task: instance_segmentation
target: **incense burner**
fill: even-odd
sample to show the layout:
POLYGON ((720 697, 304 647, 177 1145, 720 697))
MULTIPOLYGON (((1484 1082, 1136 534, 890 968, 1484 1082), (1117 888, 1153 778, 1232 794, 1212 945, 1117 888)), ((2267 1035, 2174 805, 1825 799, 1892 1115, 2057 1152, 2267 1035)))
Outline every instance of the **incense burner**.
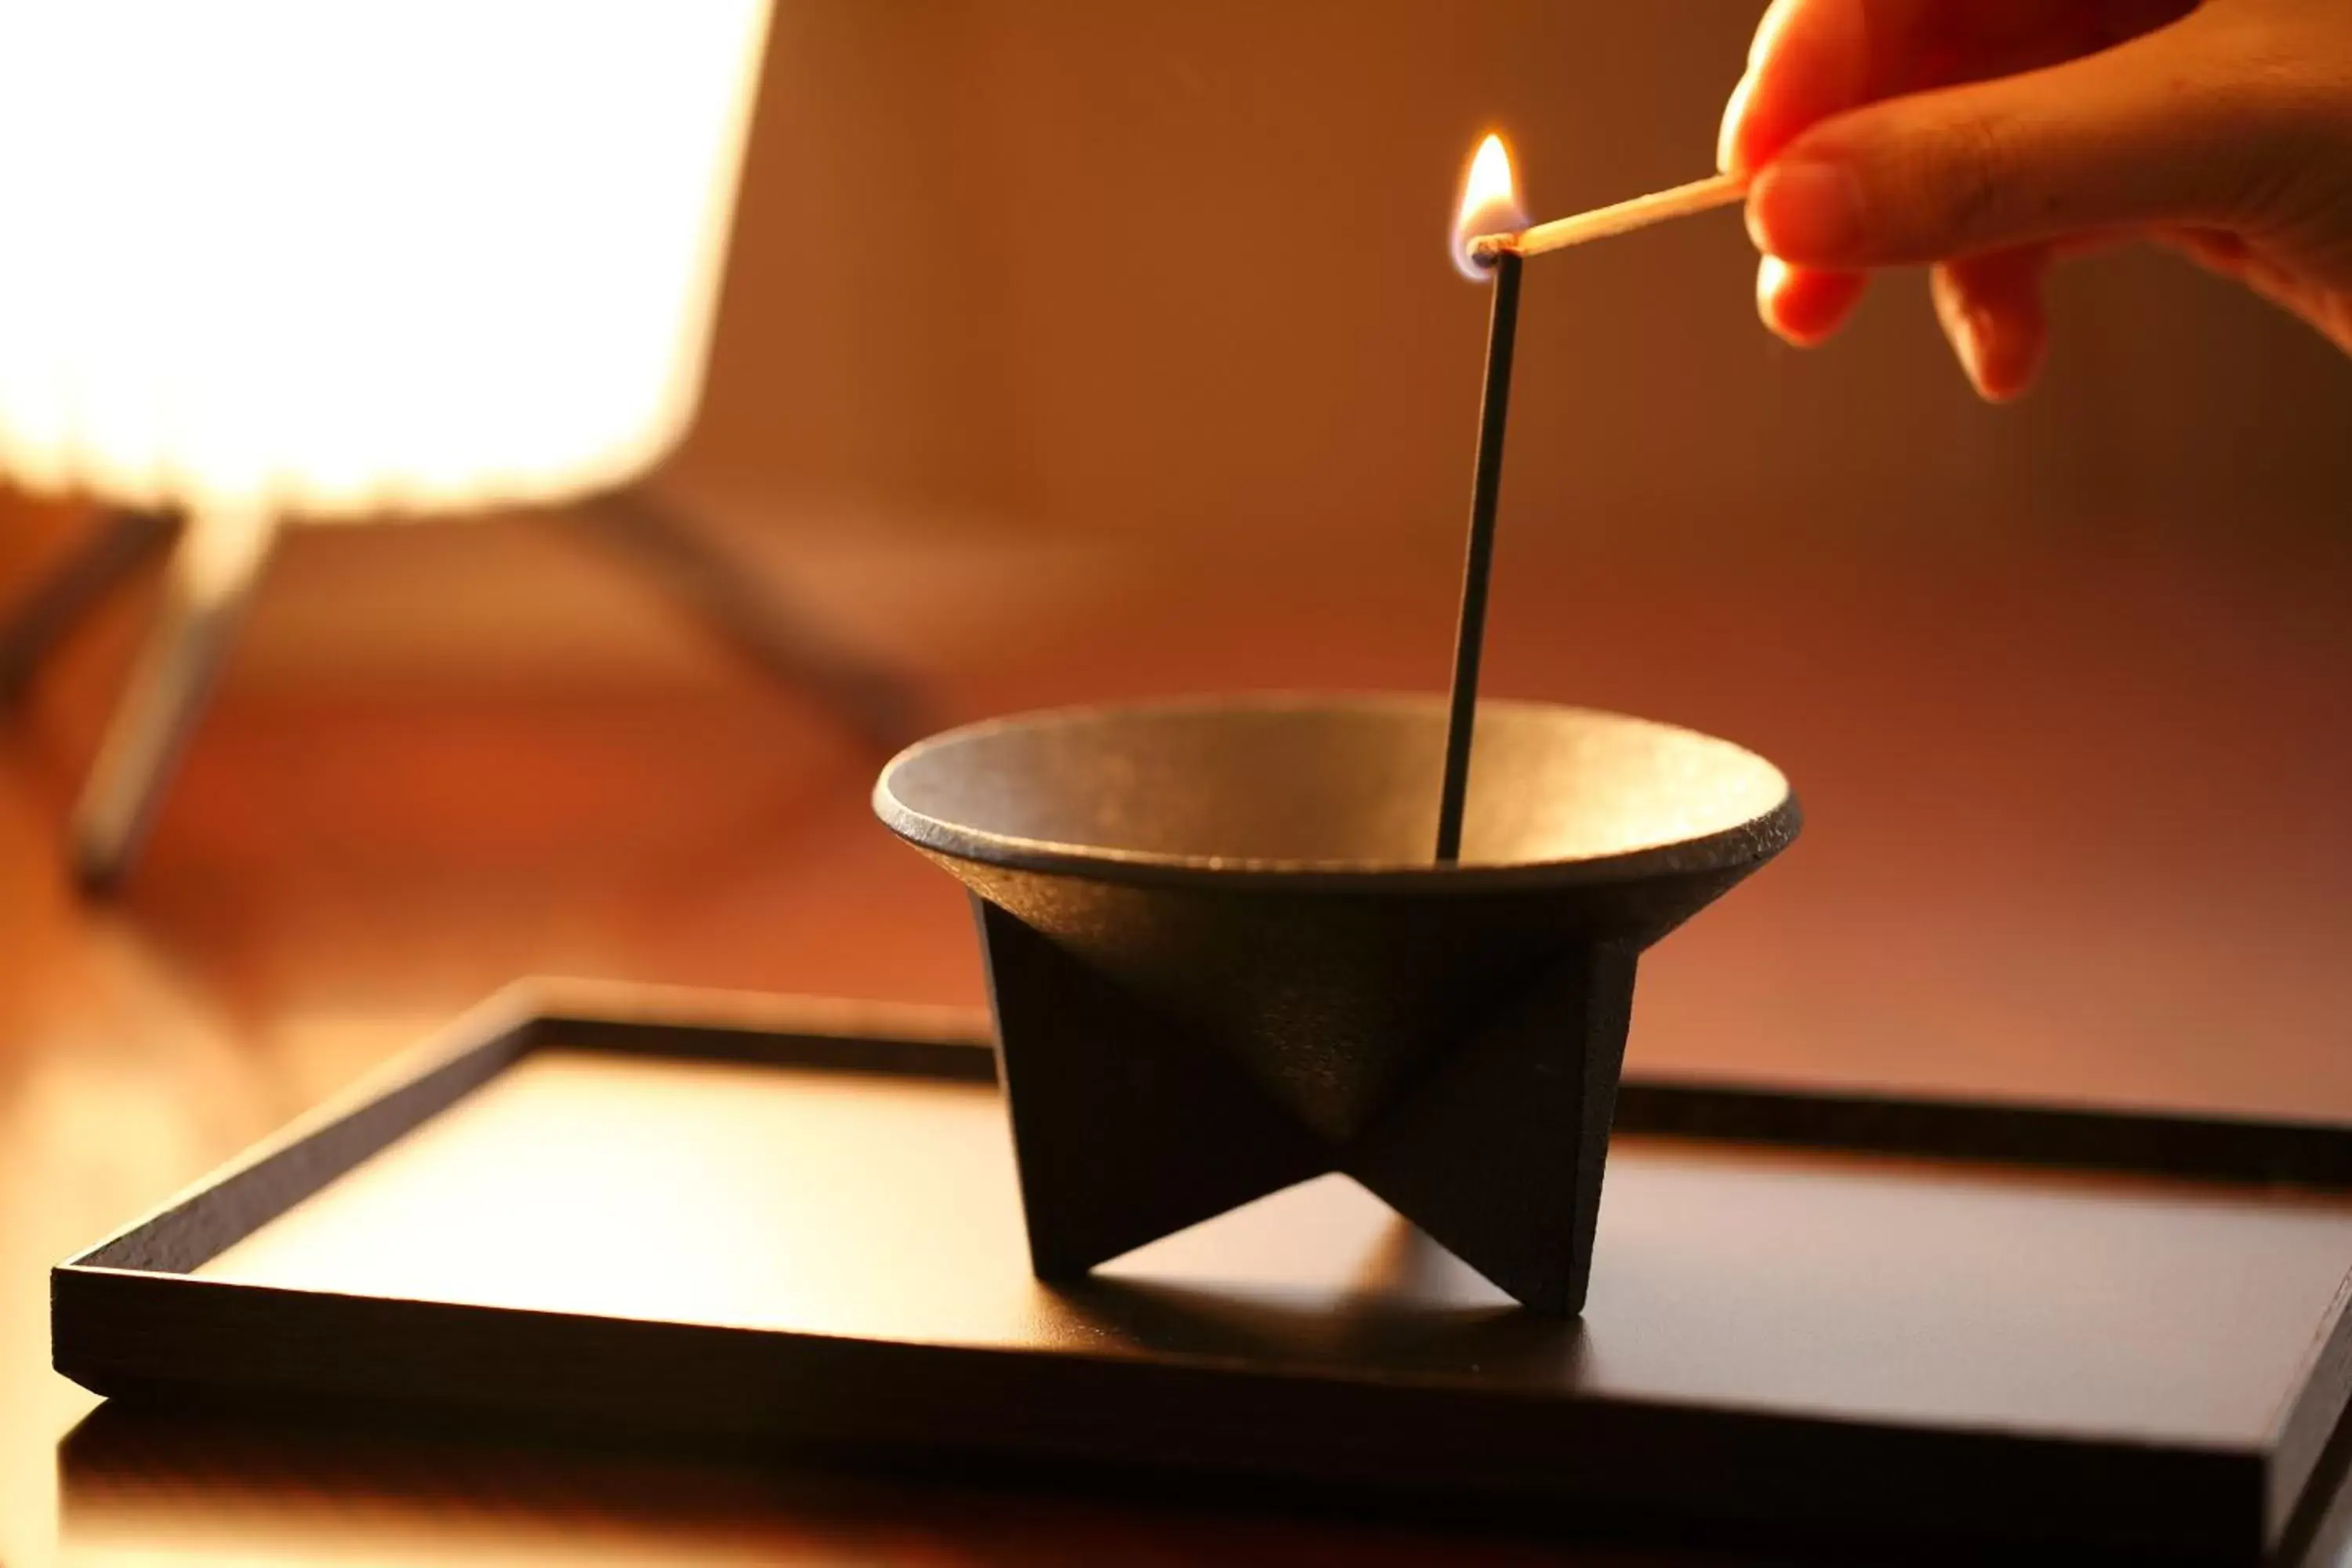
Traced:
POLYGON ((1481 702, 1461 859, 1442 865, 1432 857, 1447 715, 1435 698, 1268 696, 1043 712, 958 729, 920 742, 888 763, 874 792, 880 818, 971 889, 988 968, 1033 1268, 1045 1279, 1073 1278, 1128 1250, 1310 1176, 1345 1171, 1527 1307, 1566 1315, 1581 1310, 1639 953, 1790 843, 1801 824, 1797 802, 1777 768, 1732 743, 1629 716, 1539 704, 1481 702))

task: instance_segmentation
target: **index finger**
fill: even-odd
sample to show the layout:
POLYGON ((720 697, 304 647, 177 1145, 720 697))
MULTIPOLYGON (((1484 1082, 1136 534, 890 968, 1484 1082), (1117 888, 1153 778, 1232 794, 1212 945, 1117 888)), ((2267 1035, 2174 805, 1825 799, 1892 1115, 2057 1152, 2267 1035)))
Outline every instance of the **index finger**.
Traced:
POLYGON ((1774 0, 1759 26, 1745 73, 1726 108, 1718 146, 1718 163, 1727 173, 1759 168, 1798 135, 1823 119, 1885 97, 1976 74, 1986 63, 2091 22, 2105 10, 2103 0, 1774 0))

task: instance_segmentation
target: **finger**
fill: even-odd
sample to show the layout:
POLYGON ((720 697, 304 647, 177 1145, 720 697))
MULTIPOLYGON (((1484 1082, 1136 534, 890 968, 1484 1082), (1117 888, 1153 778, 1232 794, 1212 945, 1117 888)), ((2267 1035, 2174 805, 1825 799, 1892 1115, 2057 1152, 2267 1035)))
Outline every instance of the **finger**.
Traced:
POLYGON ((2045 355, 2048 332, 2042 286, 2055 252, 2049 245, 2033 245, 1939 263, 1930 272, 1930 291, 1937 315, 1974 388, 1990 402, 2007 402, 2029 387, 2045 355))
POLYGON ((2242 237, 2228 231, 2192 226, 2159 229, 2155 236, 2158 242, 2179 251, 2202 266, 2225 277, 2243 279, 2252 259, 2252 247, 2242 237))
POLYGON ((2134 37, 2181 18, 2197 6, 2200 0, 2099 0, 2097 23, 2101 45, 2112 45, 2134 37))
POLYGON ((2151 236, 2158 243, 2180 253, 2209 270, 2237 282, 2303 319, 2347 353, 2352 353, 2352 301, 2304 271, 2279 264, 2240 236, 2224 231, 2193 227, 2158 229, 2151 236))
POLYGON ((1833 334, 1850 315, 1867 284, 1865 274, 1796 268, 1768 256, 1759 264, 1758 278, 1758 308, 1764 323, 1780 337, 1799 347, 1813 347, 1833 334))
MULTIPOLYGON (((1758 26, 1745 74, 1727 102, 1718 135, 1717 163, 1727 173, 1759 168, 1792 139, 1824 118, 1892 94, 2046 64, 2113 41, 2111 27, 2122 25, 2104 9, 2123 0, 1775 0, 1758 26)), ((2178 7, 2184 0, 2146 0, 2178 7)))
POLYGON ((2147 239, 2151 231, 2139 225, 2072 232, 2049 242, 2053 260, 2071 259, 2104 254, 2147 239))
POLYGON ((1718 133, 1717 164, 1725 173, 1748 172, 1768 161, 1785 142, 1818 121, 1864 102, 1867 38, 1860 0, 1773 0, 1759 25, 1748 55, 1747 69, 1727 100, 1718 133))
POLYGON ((1758 176, 1748 205, 1750 231, 1761 249, 1803 266, 1850 268, 1926 262, 2033 242, 2074 231, 2167 221, 2207 222, 2225 226, 2261 195, 2275 135, 2261 110, 2229 89, 2232 68, 2208 43, 2195 18, 2070 63, 1973 85, 1905 96, 1838 115, 1801 136, 1758 176))

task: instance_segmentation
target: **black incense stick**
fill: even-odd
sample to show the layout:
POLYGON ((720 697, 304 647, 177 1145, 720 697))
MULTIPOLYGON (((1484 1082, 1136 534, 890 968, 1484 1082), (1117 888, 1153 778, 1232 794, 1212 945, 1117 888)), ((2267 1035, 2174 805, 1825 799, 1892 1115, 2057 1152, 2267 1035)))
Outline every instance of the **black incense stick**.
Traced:
POLYGON ((1436 847, 1436 860, 1448 863, 1458 859, 1463 829, 1511 378, 1522 261, 1517 253, 1505 250, 1493 261, 1493 295, 1461 605, 1453 672, 1436 847))

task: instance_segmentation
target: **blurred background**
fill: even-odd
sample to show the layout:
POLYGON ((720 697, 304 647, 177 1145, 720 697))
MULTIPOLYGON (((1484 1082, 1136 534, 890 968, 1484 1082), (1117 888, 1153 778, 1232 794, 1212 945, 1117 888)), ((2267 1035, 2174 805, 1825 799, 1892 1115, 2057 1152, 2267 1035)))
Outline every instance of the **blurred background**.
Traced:
MULTIPOLYGON (((1738 739, 1784 766, 1810 816, 1796 850, 1648 962, 1632 1053, 1641 1069, 2352 1117, 2352 364, 2294 322, 2171 259, 2131 253, 2075 265, 2056 282, 2057 343, 2042 385, 2012 409, 1972 400, 1911 276, 1888 278, 1833 347, 1801 354, 1756 324, 1749 246, 1723 213, 1529 264, 1486 689, 1626 709, 1738 739)), ((699 416, 650 486, 706 526, 833 644, 898 674, 933 723, 1071 700, 1236 687, 1441 687, 1447 669, 1486 300, 1443 253, 1460 163, 1486 129, 1510 135, 1530 213, 1549 216, 1701 175, 1760 5, 1206 0, 1108 6, 1041 0, 782 0, 771 25, 699 416)), ((50 1446, 88 1399, 47 1372, 37 1273, 513 976, 529 972, 977 1004, 982 984, 960 892, 872 823, 865 796, 884 755, 821 702, 748 664, 546 510, 289 535, 272 561, 142 862, 110 902, 74 889, 62 826, 155 593, 142 579, 59 647, 0 730, 0 1519, 46 1519, 50 1446)), ((86 507, 0 492, 0 598, 40 576, 92 523, 86 507)))

